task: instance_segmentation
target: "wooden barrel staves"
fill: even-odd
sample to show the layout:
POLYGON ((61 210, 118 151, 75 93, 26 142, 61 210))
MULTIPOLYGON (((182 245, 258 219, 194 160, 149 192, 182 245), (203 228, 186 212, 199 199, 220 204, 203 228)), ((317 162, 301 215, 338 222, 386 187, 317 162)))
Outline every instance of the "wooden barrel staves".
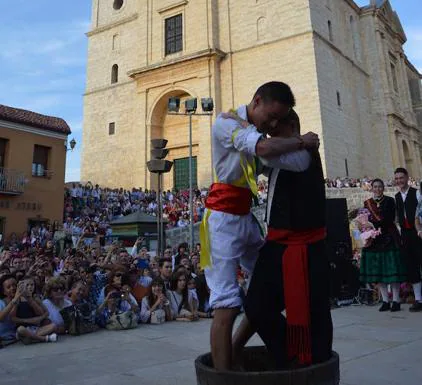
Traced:
POLYGON ((198 385, 339 385, 340 381, 339 360, 338 354, 334 352, 330 360, 321 364, 313 365, 305 368, 277 371, 267 370, 268 355, 265 347, 247 347, 244 352, 244 361, 245 371, 217 371, 213 368, 211 355, 210 353, 200 356, 196 359, 195 364, 198 385))

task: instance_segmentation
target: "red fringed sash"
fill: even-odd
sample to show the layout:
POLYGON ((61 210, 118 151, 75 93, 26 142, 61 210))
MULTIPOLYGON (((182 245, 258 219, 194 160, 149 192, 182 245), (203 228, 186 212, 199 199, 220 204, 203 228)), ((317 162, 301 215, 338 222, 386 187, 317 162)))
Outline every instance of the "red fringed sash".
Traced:
POLYGON ((205 204, 206 208, 231 214, 236 215, 245 215, 249 214, 252 201, 252 192, 248 188, 244 188, 222 183, 215 183, 211 185, 207 199, 205 204))
POLYGON ((322 228, 311 230, 298 232, 289 230, 282 230, 269 228, 268 233, 267 240, 287 245, 286 249, 283 256, 283 270, 284 292, 287 320, 287 346, 289 359, 297 357, 300 363, 308 365, 312 363, 312 359, 310 317, 310 303, 309 280, 308 258, 307 245, 325 239, 326 235, 326 229, 322 228))

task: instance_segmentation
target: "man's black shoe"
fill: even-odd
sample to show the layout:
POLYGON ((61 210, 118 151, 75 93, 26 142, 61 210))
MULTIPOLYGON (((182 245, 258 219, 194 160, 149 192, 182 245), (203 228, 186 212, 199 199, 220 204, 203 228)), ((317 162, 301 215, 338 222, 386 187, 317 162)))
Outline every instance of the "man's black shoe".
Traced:
POLYGON ((397 312, 401 310, 401 308, 400 303, 396 302, 393 302, 391 308, 391 312, 397 312))
POLYGON ((380 313, 381 312, 389 311, 390 309, 390 303, 386 302, 383 302, 381 307, 379 309, 380 313))
POLYGON ((421 312, 422 310, 422 303, 420 302, 415 302, 409 309, 410 312, 421 312))

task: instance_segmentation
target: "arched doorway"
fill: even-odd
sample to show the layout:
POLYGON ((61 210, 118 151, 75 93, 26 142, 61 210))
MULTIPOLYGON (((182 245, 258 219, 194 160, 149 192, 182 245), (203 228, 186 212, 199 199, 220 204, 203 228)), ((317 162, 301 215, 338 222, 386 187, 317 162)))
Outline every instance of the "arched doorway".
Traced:
MULTIPOLYGON (((163 189, 170 189, 174 188, 181 189, 187 189, 189 185, 189 116, 183 116, 168 115, 167 110, 168 99, 171 97, 179 97, 181 101, 181 111, 184 111, 184 104, 185 100, 194 97, 186 91, 178 89, 167 93, 161 96, 153 108, 150 121, 150 135, 151 139, 158 138, 164 138, 168 140, 167 148, 170 150, 166 159, 170 160, 174 162, 171 172, 163 175, 163 189)), ((198 149, 198 129, 197 118, 193 116, 192 123, 192 135, 193 175, 194 186, 196 185, 197 177, 197 158, 199 154, 198 149)), ((157 188, 157 175, 151 175, 150 180, 150 184, 151 188, 157 188)))
POLYGON ((409 173, 409 175, 413 176, 413 159, 410 152, 409 148, 405 140, 402 141, 403 149, 403 153, 405 162, 405 166, 409 173))

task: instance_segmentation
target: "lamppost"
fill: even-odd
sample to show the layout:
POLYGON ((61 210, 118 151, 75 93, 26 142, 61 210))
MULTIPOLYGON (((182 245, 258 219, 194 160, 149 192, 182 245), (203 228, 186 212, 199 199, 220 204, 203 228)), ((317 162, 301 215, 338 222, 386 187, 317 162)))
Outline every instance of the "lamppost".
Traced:
POLYGON ((170 97, 168 103, 168 114, 170 115, 189 116, 189 201, 190 223, 190 250, 194 250, 194 227, 193 221, 194 217, 193 208, 193 177, 192 154, 192 116, 212 116, 214 108, 214 103, 212 98, 201 98, 202 113, 196 112, 197 108, 197 98, 192 98, 185 101, 185 112, 179 112, 180 106, 180 98, 176 97, 170 97))

